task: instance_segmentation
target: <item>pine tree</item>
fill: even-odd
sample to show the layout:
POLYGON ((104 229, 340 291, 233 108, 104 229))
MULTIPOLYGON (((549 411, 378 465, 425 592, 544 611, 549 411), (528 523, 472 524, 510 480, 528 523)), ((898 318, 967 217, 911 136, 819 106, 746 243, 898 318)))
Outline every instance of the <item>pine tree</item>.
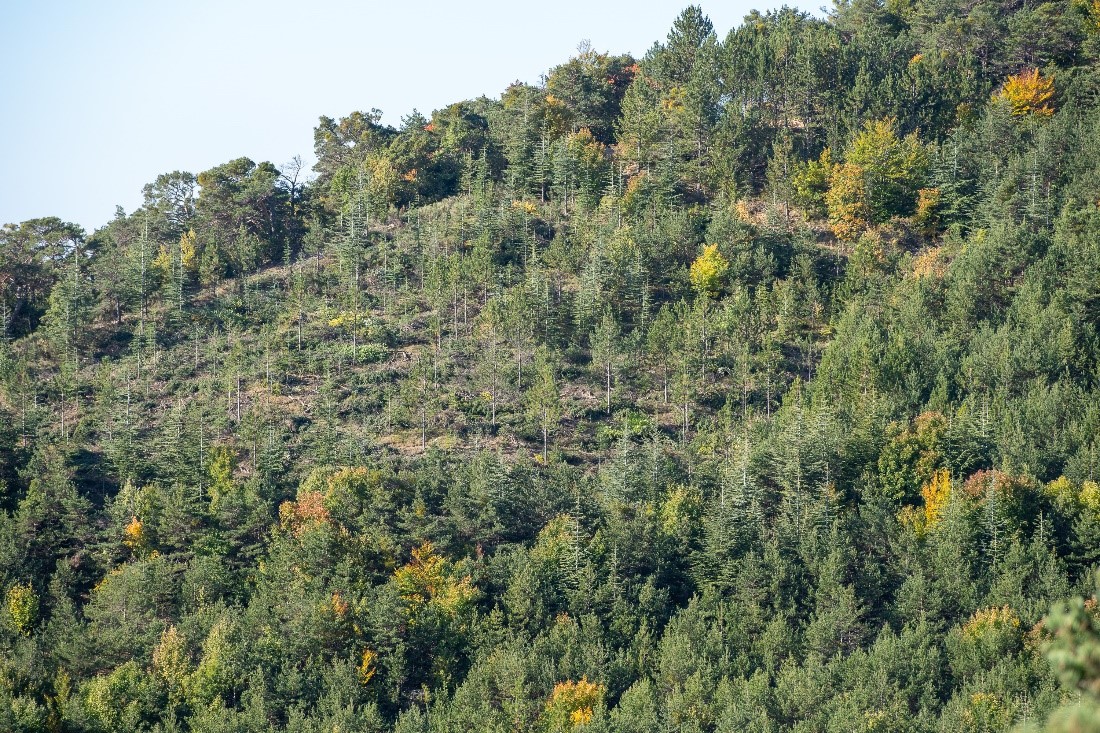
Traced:
POLYGON ((549 438, 550 433, 557 429, 562 413, 562 407, 560 390, 556 375, 557 368, 552 354, 541 346, 535 356, 533 384, 528 388, 526 397, 528 418, 536 424, 542 435, 542 461, 546 463, 549 438))
POLYGON ((605 311, 600 323, 590 336, 590 340, 592 351, 592 362, 594 370, 602 375, 605 388, 605 410, 607 414, 611 414, 612 381, 621 359, 620 338, 619 326, 609 311, 605 311))

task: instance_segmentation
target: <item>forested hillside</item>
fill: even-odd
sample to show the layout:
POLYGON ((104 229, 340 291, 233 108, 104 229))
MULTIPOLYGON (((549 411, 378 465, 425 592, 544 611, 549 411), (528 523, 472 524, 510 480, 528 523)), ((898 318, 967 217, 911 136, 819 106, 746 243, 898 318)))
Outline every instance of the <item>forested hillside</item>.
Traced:
POLYGON ((542 80, 385 125, 377 109, 318 121, 315 168, 238 159, 200 173, 167 172, 144 188, 144 205, 90 233, 52 217, 3 226, 0 239, 0 731, 608 731, 1100 731, 1100 612, 1094 598, 1100 527, 1100 7, 1090 0, 854 0, 823 19, 789 9, 750 16, 723 38, 699 8, 687 8, 642 59, 602 53, 586 44, 542 80))

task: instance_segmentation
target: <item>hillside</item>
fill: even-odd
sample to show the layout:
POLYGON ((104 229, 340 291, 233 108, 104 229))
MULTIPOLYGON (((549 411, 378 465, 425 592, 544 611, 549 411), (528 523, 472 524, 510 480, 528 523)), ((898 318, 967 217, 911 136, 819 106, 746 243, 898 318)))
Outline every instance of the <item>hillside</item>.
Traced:
POLYGON ((1092 3, 853 1, 820 18, 789 9, 752 15, 722 39, 700 9, 690 6, 642 59, 581 47, 537 86, 524 84, 386 126, 378 109, 318 120, 313 170, 240 158, 201 173, 167 172, 145 187, 143 206, 89 233, 52 217, 3 226, 0 246, 0 731, 109 731, 905 731, 1100 730, 1100 615, 1094 597, 1100 548, 1100 7, 1092 3))

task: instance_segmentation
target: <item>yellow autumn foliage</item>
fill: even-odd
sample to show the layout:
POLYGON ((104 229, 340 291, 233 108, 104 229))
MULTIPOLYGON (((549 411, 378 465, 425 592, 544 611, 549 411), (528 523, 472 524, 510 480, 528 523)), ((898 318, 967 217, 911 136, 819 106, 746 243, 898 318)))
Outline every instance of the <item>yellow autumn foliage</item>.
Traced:
POLYGON ((1000 91, 994 95, 994 101, 1008 103, 1014 116, 1024 116, 1033 115, 1043 117, 1051 116, 1054 111, 1052 104, 1055 89, 1053 78, 1042 76, 1037 69, 1033 68, 1008 77, 1000 91))
POLYGON ((734 206, 734 212, 738 219, 738 220, 751 225, 754 221, 754 216, 747 202, 743 199, 738 199, 734 206))
POLYGON ((1100 484, 1094 481, 1086 480, 1083 484, 1078 496, 1081 504, 1094 512, 1100 513, 1100 484))
POLYGON ((825 197, 830 185, 830 181, 835 165, 832 160, 832 152, 827 146, 822 152, 817 160, 808 160, 795 166, 791 181, 794 192, 794 200, 799 205, 815 216, 822 216, 826 214, 825 197))
POLYGON ((185 687, 192 672, 185 639, 175 625, 171 625, 162 633, 159 643, 154 649, 152 655, 152 666, 154 674, 166 685, 170 698, 177 703, 183 696, 185 687))
POLYGON ((588 681, 585 676, 578 681, 564 681, 555 685, 541 717, 541 729, 550 733, 565 733, 590 722, 594 715, 594 710, 603 697, 604 689, 602 685, 588 681))
POLYGON ((163 278, 167 278, 181 265, 184 272, 194 272, 196 268, 196 235, 194 230, 190 230, 182 235, 178 244, 178 250, 172 251, 167 244, 161 244, 151 264, 151 268, 163 278))
POLYGON ((674 112, 681 110, 685 107, 686 93, 684 87, 678 86, 674 86, 669 89, 667 94, 661 102, 661 106, 665 111, 674 112))
POLYGON ((975 612, 961 630, 962 636, 972 640, 978 640, 993 632, 1008 630, 1017 630, 1020 626, 1021 622, 1018 616, 1008 605, 1000 607, 992 607, 975 612))
POLYGON ((978 692, 971 695, 966 706, 961 715, 966 730, 980 731, 1005 729, 1011 721, 1011 709, 1006 706, 998 694, 983 692, 978 692))
POLYGON ((917 206, 912 220, 927 237, 935 233, 938 222, 938 209, 941 198, 941 192, 939 188, 920 188, 918 192, 917 206))
POLYGON ((334 328, 338 328, 356 323, 357 321, 361 321, 364 319, 359 314, 347 311, 341 311, 334 317, 328 320, 328 325, 334 328))
POLYGON ((640 202, 644 200, 644 196, 645 190, 648 184, 648 173, 643 170, 630 177, 628 181, 622 196, 621 205, 624 210, 631 210, 640 202))
POLYGON ((182 235, 179 242, 181 261, 184 269, 188 271, 194 271, 196 267, 196 235, 193 229, 192 229, 182 235))
POLYGON ((917 278, 930 277, 941 277, 945 274, 946 268, 946 264, 942 256, 944 250, 940 247, 933 247, 922 252, 913 258, 912 271, 913 276, 917 278))
POLYGON ((30 634, 32 628, 37 619, 39 607, 38 597, 33 588, 28 584, 18 584, 11 587, 7 594, 7 604, 10 617, 13 624, 18 631, 25 636, 30 634))
POLYGON ((951 484, 949 472, 944 468, 933 473, 932 477, 922 486, 921 493, 924 503, 923 508, 907 507, 899 514, 899 521, 914 532, 919 537, 923 537, 938 524, 951 497, 951 484))
POLYGON ((377 659, 377 654, 371 648, 365 648, 362 653, 361 657, 361 661, 357 668, 359 683, 366 686, 373 678, 377 671, 376 665, 377 659))
POLYGON ((127 545, 136 554, 142 554, 147 548, 148 542, 143 522, 135 515, 123 530, 123 543, 127 545))
POLYGON ((1083 481, 1079 487, 1064 476, 1060 477, 1046 484, 1043 490, 1046 495, 1060 504, 1078 509, 1086 509, 1100 515, 1100 483, 1090 480, 1083 481))
POLYGON ((525 200, 514 200, 511 205, 514 210, 522 212, 529 216, 534 216, 537 212, 537 205, 533 202, 525 200))
POLYGON ((343 598, 342 594, 338 590, 331 595, 330 604, 332 612, 337 618, 341 619, 345 618, 350 608, 349 602, 343 598))
POLYGON ((829 178, 829 188, 825 195, 825 200, 830 227, 837 238, 843 241, 853 241, 868 227, 870 217, 863 168, 850 162, 833 166, 829 178))
POLYGON ((235 489, 235 484, 232 477, 236 466, 236 456, 230 448, 224 445, 215 447, 212 452, 212 457, 208 471, 209 483, 208 492, 210 499, 210 507, 212 511, 216 511, 222 499, 232 493, 235 489))
POLYGON ((551 93, 546 95, 545 99, 544 116, 545 128, 552 139, 571 131, 573 114, 565 102, 551 93))
POLYGON ((1064 475, 1048 483, 1044 488, 1044 492, 1053 499, 1064 501, 1072 501, 1076 498, 1074 488, 1071 482, 1064 475))
POLYGON ((716 297, 729 270, 729 262, 718 250, 718 244, 705 245, 703 253, 690 265, 690 279, 697 292, 706 297, 716 297))
POLYGON ((331 516, 325 504, 325 496, 319 491, 310 491, 300 494, 296 501, 285 501, 280 505, 279 510, 280 523, 283 529, 290 532, 296 537, 301 537, 306 531, 331 524, 331 516))
POLYGON ((452 564, 437 553, 431 542, 426 541, 420 547, 412 549, 412 560, 394 572, 394 581, 400 595, 407 607, 411 623, 415 623, 420 612, 427 607, 436 610, 447 616, 454 617, 459 615, 473 599, 474 591, 469 578, 456 579, 452 577, 452 564))
POLYGON ((938 523, 951 496, 951 483, 949 473, 945 468, 933 474, 932 478, 920 490, 925 503, 924 512, 925 526, 930 529, 938 523))
POLYGON ((685 536, 690 530, 691 525, 696 521, 701 509, 701 498, 698 493, 688 486, 679 485, 669 491, 668 495, 659 510, 660 526, 662 533, 670 537, 685 536))
POLYGON ((156 255, 153 259, 151 265, 151 269, 163 278, 167 278, 172 268, 172 259, 171 254, 166 244, 161 244, 156 255))

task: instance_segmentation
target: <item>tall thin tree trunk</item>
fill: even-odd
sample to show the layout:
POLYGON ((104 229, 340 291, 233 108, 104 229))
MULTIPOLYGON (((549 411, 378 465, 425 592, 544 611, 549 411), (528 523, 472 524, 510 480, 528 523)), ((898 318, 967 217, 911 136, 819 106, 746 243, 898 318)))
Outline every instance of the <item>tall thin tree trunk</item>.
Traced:
POLYGON ((611 383, 611 366, 610 362, 606 362, 606 411, 609 416, 610 414, 611 383))
POLYGON ((689 404, 686 398, 683 407, 684 418, 683 431, 683 442, 686 446, 686 441, 688 430, 688 418, 689 404))

